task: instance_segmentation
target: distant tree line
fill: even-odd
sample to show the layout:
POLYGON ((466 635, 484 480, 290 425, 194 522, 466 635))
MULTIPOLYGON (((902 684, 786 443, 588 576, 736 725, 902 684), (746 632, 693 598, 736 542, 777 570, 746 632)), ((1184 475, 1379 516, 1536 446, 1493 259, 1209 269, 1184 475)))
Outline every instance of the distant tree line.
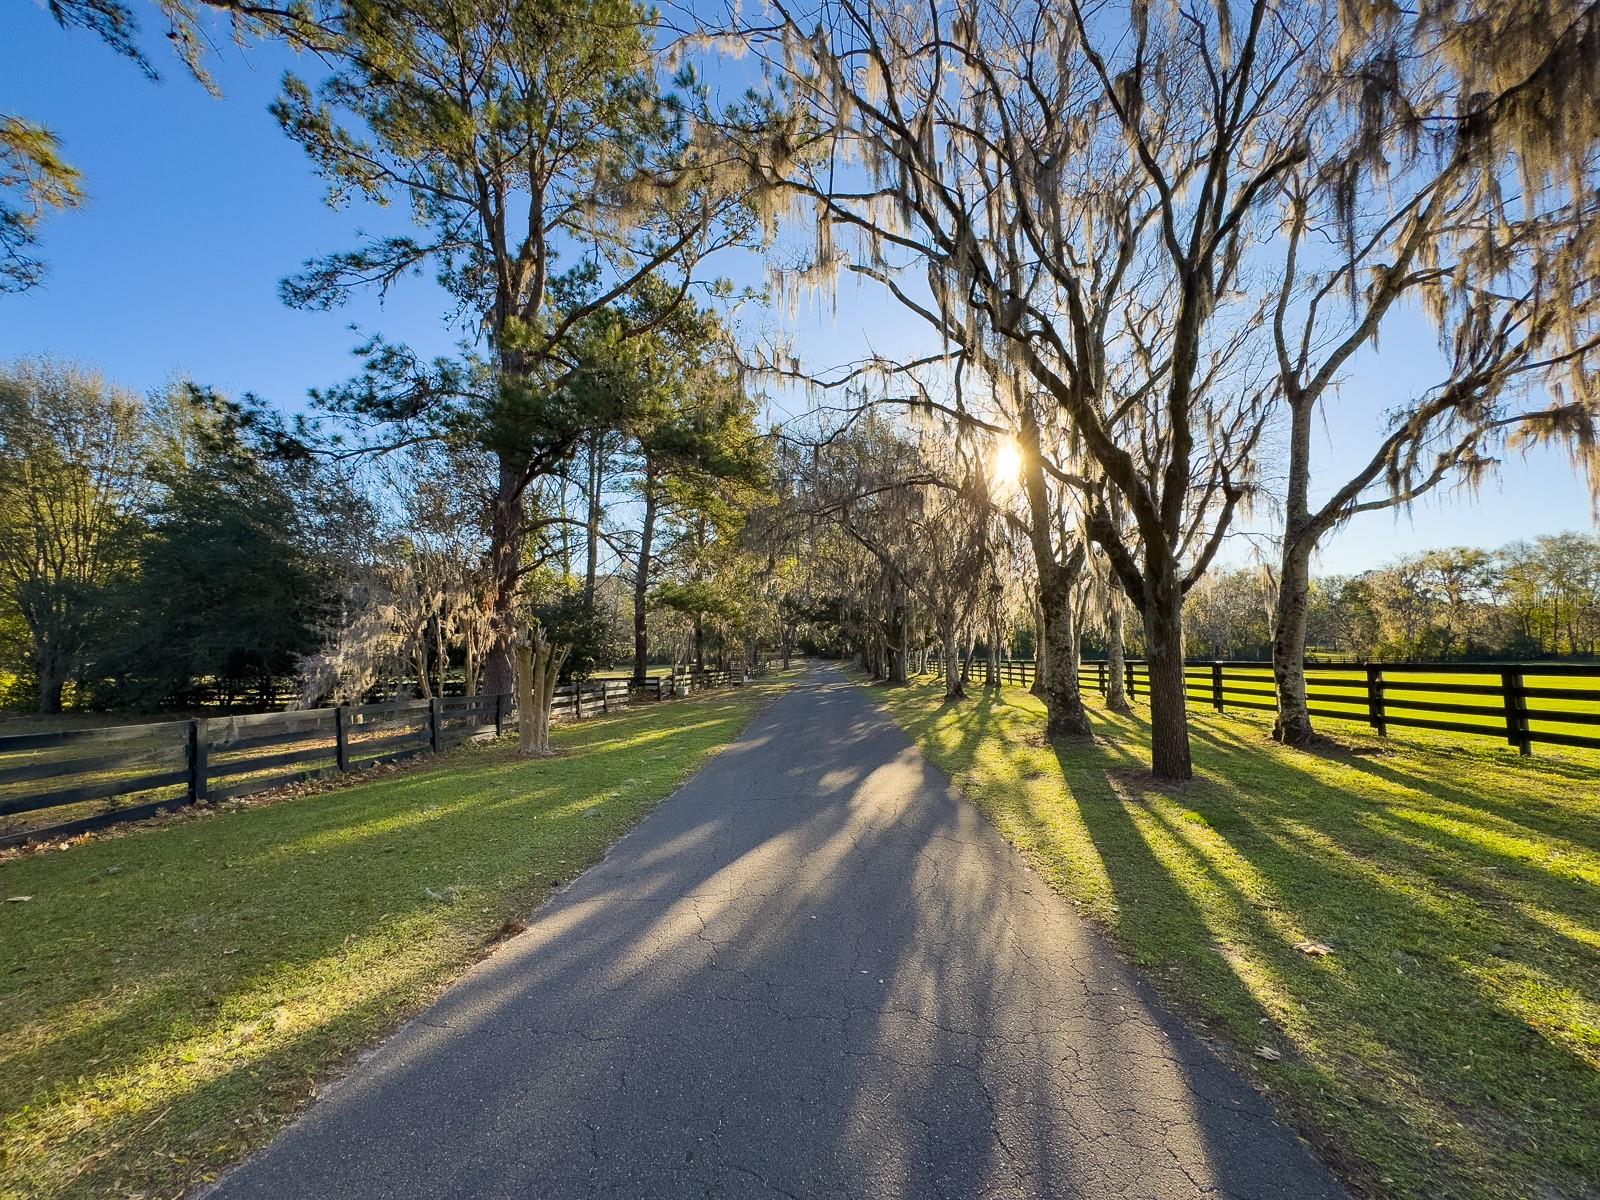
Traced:
MULTIPOLYGON (((1410 659, 1428 661, 1589 657, 1600 655, 1600 538, 1588 533, 1569 532, 1510 543, 1497 550, 1458 546, 1407 555, 1383 567, 1357 574, 1313 577, 1308 608, 1308 645, 1312 657, 1410 659)), ((1278 595, 1270 572, 1259 569, 1216 570, 1190 595, 1189 648, 1190 657, 1267 660, 1272 656, 1272 607, 1278 595)))
POLYGON ((229 702, 266 702, 316 646, 317 631, 336 601, 352 498, 333 475, 308 462, 288 462, 271 454, 251 410, 185 381, 147 399, 110 385, 101 376, 70 364, 35 359, 0 368, 0 693, 8 703, 56 713, 65 705, 140 708, 186 703, 203 686, 229 702))
MULTIPOLYGON (((0 707, 56 712, 69 709, 151 710, 356 701, 371 695, 477 694, 486 687, 494 633, 491 524, 493 468, 473 442, 425 443, 378 457, 310 453, 275 411, 253 398, 233 401, 183 379, 146 398, 115 386, 93 370, 47 358, 0 364, 0 707)), ((529 538, 520 575, 522 616, 562 639, 561 682, 620 665, 640 677, 659 663, 722 669, 782 640, 775 563, 756 519, 770 495, 764 437, 755 429, 753 405, 727 374, 695 368, 684 341, 610 383, 620 396, 618 423, 583 436, 571 461, 526 497, 529 538)), ((716 321, 702 312, 695 345, 711 348, 716 321)))

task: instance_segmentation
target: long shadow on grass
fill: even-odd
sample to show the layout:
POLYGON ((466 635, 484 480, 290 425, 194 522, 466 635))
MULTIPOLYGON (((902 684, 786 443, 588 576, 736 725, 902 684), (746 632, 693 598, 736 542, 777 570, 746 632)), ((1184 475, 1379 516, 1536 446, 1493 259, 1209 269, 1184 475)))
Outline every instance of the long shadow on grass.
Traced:
POLYGON ((460 940, 524 906, 550 884, 572 876, 649 801, 608 799, 607 791, 638 773, 637 755, 659 753, 682 762, 720 720, 726 734, 744 711, 706 701, 673 714, 685 722, 648 741, 649 712, 568 733, 565 744, 585 743, 585 758, 527 765, 496 749, 454 756, 434 769, 214 819, 188 822, 12 864, 7 880, 27 877, 41 900, 8 925, 2 941, 5 1049, 0 1055, 10 1139, 85 1166, 76 1186, 89 1187, 98 1173, 157 1179, 172 1170, 152 1145, 186 1158, 182 1137, 210 1122, 208 1137, 283 1095, 279 1083, 303 1079, 460 958, 460 940), (323 992, 346 954, 361 956, 374 936, 389 958, 323 992), (278 1015, 300 1004, 307 1029, 286 1039, 273 1031, 278 1015), (576 785, 593 789, 594 806, 565 812, 576 785), (126 1152, 92 1156, 132 1135, 126 1152), (221 1094, 232 1098, 221 1111, 206 1111, 221 1094))
POLYGON ((1184 992, 1224 1019, 1247 1045, 1255 1008, 1286 1029, 1316 1070, 1315 1091, 1299 1081, 1301 1096, 1321 1094, 1358 1153, 1385 1155, 1405 1165, 1398 1194, 1513 1195, 1531 1179, 1555 1179, 1558 1191, 1595 1175, 1600 1114, 1593 1063, 1510 1004, 1502 974, 1514 967, 1522 980, 1595 1006, 1592 887, 1481 845, 1468 836, 1397 817, 1397 809, 1425 807, 1432 782, 1380 767, 1381 776, 1423 793, 1412 800, 1329 785, 1324 764, 1217 733, 1201 723, 1195 729, 1198 770, 1214 779, 1173 790, 1125 777, 1109 795, 1095 783, 1104 765, 1063 753, 1061 769, 1079 796, 1082 819, 1122 901, 1117 925, 1137 956, 1157 969, 1181 971, 1184 992), (1291 948, 1300 936, 1329 941, 1336 949, 1330 959, 1307 960, 1291 948), (1564 916, 1571 932, 1536 918, 1541 907, 1564 916))
POLYGON ((1185 1167, 1231 1192, 1263 1194, 1260 1176, 1299 1154, 1290 1142, 1258 1142, 1265 1108, 1180 1031, 1153 1026, 1114 958, 1088 952, 1080 931, 894 728, 851 688, 835 685, 788 697, 608 858, 553 902, 536 924, 382 1050, 334 1096, 223 1187, 225 1198, 367 1191, 396 1196, 503 1194, 851 1194, 968 1197, 999 1190, 1036 1195, 1107 1194, 1134 1178, 1154 1193, 1192 1191, 1185 1167))

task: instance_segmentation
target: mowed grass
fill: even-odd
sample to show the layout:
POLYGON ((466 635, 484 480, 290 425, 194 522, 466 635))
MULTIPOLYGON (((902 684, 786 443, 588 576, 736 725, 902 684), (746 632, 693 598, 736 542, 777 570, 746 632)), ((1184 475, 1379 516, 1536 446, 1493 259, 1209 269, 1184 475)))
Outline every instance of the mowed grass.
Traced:
POLYGON ((1335 725, 1346 747, 1319 754, 1291 752, 1268 739, 1269 715, 1227 716, 1191 709, 1196 780, 1174 788, 1151 779, 1145 711, 1126 719, 1092 706, 1095 741, 1044 741, 1042 703, 1019 687, 946 705, 935 687, 923 684, 872 692, 921 746, 1032 860, 1047 881, 1100 923, 1153 982, 1280 1100, 1288 1115, 1361 1194, 1385 1197, 1584 1200, 1600 1195, 1600 754, 1571 751, 1525 759, 1495 742, 1426 732, 1424 741, 1386 741, 1335 725), (1295 948, 1299 942, 1324 942, 1332 952, 1318 958, 1295 948), (1278 1062, 1256 1057, 1258 1046, 1282 1054, 1278 1062))
POLYGON ((567 727, 554 734, 560 757, 542 762, 517 759, 510 744, 463 748, 426 767, 330 792, 134 833, 0 864, 0 898, 24 895, 32 900, 0 903, 0 1195, 7 1197, 177 1195, 265 1140, 310 1094, 314 1081, 426 1001, 483 952, 506 921, 527 915, 553 888, 575 876, 741 729, 778 680, 567 727))

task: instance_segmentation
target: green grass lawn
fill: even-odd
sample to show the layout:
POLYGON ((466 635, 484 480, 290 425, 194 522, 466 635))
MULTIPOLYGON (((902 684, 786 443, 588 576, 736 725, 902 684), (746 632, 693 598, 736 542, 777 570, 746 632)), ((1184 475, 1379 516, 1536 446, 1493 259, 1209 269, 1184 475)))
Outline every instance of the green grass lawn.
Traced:
POLYGON ((1285 750, 1268 739, 1268 714, 1223 716, 1191 708, 1196 780, 1176 788, 1150 778, 1146 713, 1126 719, 1092 707, 1096 740, 1045 742, 1042 704, 1020 687, 947 706, 927 683, 872 692, 921 746, 1032 860, 1051 885, 1102 924, 1156 985, 1280 1100, 1285 1112, 1362 1194, 1391 1197, 1586 1200, 1600 1195, 1600 755, 1569 752, 1522 759, 1502 744, 1441 734, 1392 742, 1338 728, 1347 748, 1315 755, 1285 750), (1326 943, 1332 954, 1315 958, 1294 948, 1304 941, 1326 943), (1255 1057, 1262 1045, 1282 1054, 1278 1062, 1255 1057))
POLYGON ((267 1139, 308 1096, 315 1081, 429 999, 484 950, 506 921, 528 914, 553 888, 575 876, 741 729, 777 680, 559 729, 556 760, 518 760, 506 745, 464 747, 427 766, 324 793, 147 830, 0 864, 0 898, 25 895, 32 900, 0 904, 0 1197, 175 1195, 267 1139))

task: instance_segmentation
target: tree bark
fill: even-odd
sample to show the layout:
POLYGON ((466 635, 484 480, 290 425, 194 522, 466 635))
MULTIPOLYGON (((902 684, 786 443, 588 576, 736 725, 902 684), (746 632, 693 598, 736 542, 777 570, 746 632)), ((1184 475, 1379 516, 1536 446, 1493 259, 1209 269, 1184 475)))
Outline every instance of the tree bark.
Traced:
POLYGON ((542 627, 537 625, 516 636, 510 647, 514 661, 518 702, 518 753, 523 756, 548 757, 553 754, 550 742, 550 712, 562 665, 571 649, 570 645, 556 645, 550 642, 542 627))
POLYGON ((586 614, 593 616, 597 582, 599 538, 602 514, 601 501, 601 488, 603 473, 602 433, 598 432, 590 436, 586 459, 587 473, 585 488, 585 504, 586 557, 583 595, 586 614))
POLYGON ((1021 424, 1019 441, 1023 454, 1023 482, 1029 510, 1029 538, 1038 577, 1038 607, 1041 638, 1036 653, 1036 686, 1040 686, 1047 713, 1046 736, 1087 736, 1092 732, 1079 690, 1077 632, 1074 619, 1074 586, 1083 566, 1085 551, 1081 538, 1070 546, 1063 545, 1059 556, 1051 540, 1056 511, 1051 505, 1040 453, 1039 428, 1027 412, 1021 424))
POLYGON ((1031 694, 1042 698, 1046 691, 1046 679, 1047 663, 1042 610, 1037 595, 1033 601, 1034 629, 1034 677, 1029 689, 1031 694))
POLYGON ((1182 624, 1182 587, 1175 566, 1164 578, 1154 581, 1144 616, 1151 716, 1152 773, 1162 780, 1183 781, 1193 777, 1187 721, 1182 624))
POLYGON ((1278 709, 1272 736, 1290 746, 1305 746, 1314 738, 1314 730, 1308 708, 1304 665, 1310 583, 1309 544, 1297 538, 1293 543, 1286 536, 1274 616, 1273 651, 1273 670, 1278 709))
POLYGON ((1290 405, 1291 417, 1289 470, 1285 498, 1285 524, 1273 637, 1273 669, 1278 711, 1273 733, 1275 739, 1292 746, 1305 746, 1315 736, 1305 691, 1304 659, 1310 580, 1310 556, 1322 531, 1315 526, 1309 504, 1312 404, 1299 397, 1290 405))
POLYGON ((511 693, 515 685, 511 645, 516 635, 518 598, 524 541, 522 514, 522 464, 514 458, 503 453, 498 458, 498 480, 490 518, 490 618, 492 631, 485 666, 485 684, 490 695, 511 693))
POLYGON ((904 685, 908 682, 907 667, 907 656, 909 647, 908 624, 908 612, 903 593, 897 589, 890 616, 890 623, 894 631, 894 640, 888 643, 888 682, 892 685, 904 685))
POLYGON ((985 690, 998 690, 1000 686, 1000 649, 999 645, 1000 625, 998 615, 991 615, 985 667, 985 690))
POLYGON ((63 672, 57 670, 53 662, 47 658, 37 663, 39 694, 39 713, 49 715, 58 714, 62 712, 65 678, 63 672))
POLYGON ((1107 633, 1107 679, 1106 702, 1108 710, 1127 715, 1131 710, 1126 691, 1126 671, 1123 593, 1119 582, 1113 577, 1107 591, 1105 622, 1107 633))
POLYGON ((633 685, 642 688, 646 680, 648 651, 647 602, 653 535, 657 509, 655 474, 647 469, 643 485, 644 508, 634 590, 634 607, 633 624, 634 640, 633 685))
POLYGON ((946 621, 941 628, 941 656, 943 664, 946 684, 945 700, 964 699, 966 694, 964 687, 960 667, 961 656, 957 631, 952 621, 946 621))
POLYGON ((1083 563, 1083 550, 1080 544, 1065 563, 1050 563, 1040 576, 1040 595, 1045 663, 1040 673, 1045 678, 1043 694, 1047 711, 1046 736, 1087 736, 1093 732, 1082 702, 1078 671, 1077 634, 1073 585, 1083 563))

